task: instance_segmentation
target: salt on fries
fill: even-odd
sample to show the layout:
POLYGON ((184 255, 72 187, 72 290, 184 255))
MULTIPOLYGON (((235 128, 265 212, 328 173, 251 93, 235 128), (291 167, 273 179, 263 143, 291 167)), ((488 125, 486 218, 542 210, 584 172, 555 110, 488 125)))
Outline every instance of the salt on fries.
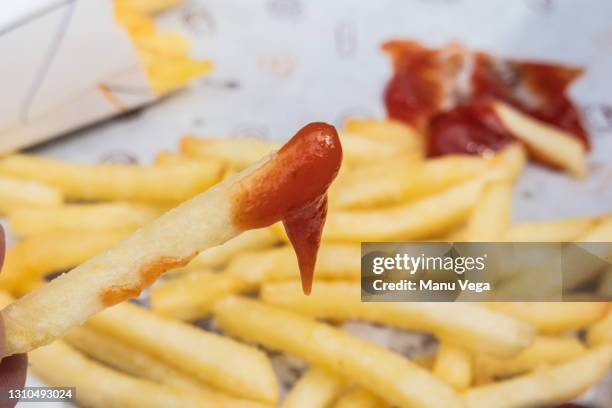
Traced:
POLYGON ((389 302, 360 302, 361 287, 359 283, 335 283, 319 282, 314 292, 308 297, 299 292, 299 286, 292 282, 288 283, 267 284, 262 287, 261 296, 263 302, 314 317, 334 319, 359 319, 411 330, 418 330, 434 334, 444 341, 474 352, 482 352, 500 356, 513 356, 529 345, 534 335, 533 327, 529 324, 485 309, 479 306, 467 303, 389 302))
POLYGON ((307 370, 293 386, 281 405, 282 408, 304 408, 308 407, 315 408, 326 408, 338 398, 347 388, 346 381, 342 380, 336 376, 323 370, 314 367, 307 370))
POLYGON ((137 295, 168 269, 186 265, 198 252, 227 241, 244 230, 268 226, 283 219, 293 240, 300 263, 305 292, 310 289, 318 240, 309 234, 310 241, 304 242, 299 229, 304 228, 311 234, 322 229, 327 188, 336 176, 342 160, 342 150, 335 130, 332 126, 321 123, 313 123, 304 127, 276 154, 171 210, 111 248, 33 292, 26 295, 2 311, 7 338, 6 355, 30 351, 53 340, 99 311, 137 295))
POLYGON ((15 209, 24 208, 57 207, 63 203, 63 195, 59 190, 50 186, 36 182, 23 180, 15 178, 0 176, 0 215, 5 214, 15 209))
POLYGON ((218 323, 225 332, 247 341, 259 343, 270 348, 287 352, 340 376, 374 392, 383 395, 391 402, 401 406, 422 407, 463 407, 461 400, 451 389, 428 372, 400 355, 368 342, 357 338, 323 323, 319 323, 299 315, 243 298, 229 297, 216 304, 215 313, 218 323))
POLYGON ((222 169, 216 162, 188 162, 171 166, 140 166, 128 164, 103 164, 95 165, 71 163, 38 157, 15 154, 0 159, 0 174, 22 179, 36 181, 48 184, 62 191, 67 198, 83 200, 120 200, 147 201, 165 203, 178 203, 190 198, 207 189, 221 179, 222 169))

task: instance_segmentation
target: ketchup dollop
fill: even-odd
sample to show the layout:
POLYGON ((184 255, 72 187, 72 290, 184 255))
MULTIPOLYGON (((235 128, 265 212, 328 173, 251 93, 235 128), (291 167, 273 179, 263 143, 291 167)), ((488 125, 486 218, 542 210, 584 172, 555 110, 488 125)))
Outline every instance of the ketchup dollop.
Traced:
POLYGON ((479 154, 499 150, 513 140, 513 136, 505 130, 490 107, 493 100, 500 100, 533 117, 564 130, 584 143, 585 147, 589 147, 588 135, 582 123, 578 110, 566 94, 569 86, 584 73, 582 69, 560 65, 497 58, 483 52, 469 51, 455 43, 441 49, 429 49, 414 41, 393 40, 384 44, 382 48, 391 56, 394 72, 385 89, 384 100, 389 117, 406 122, 427 134, 428 155, 434 156, 452 153, 479 154))
POLYGON ((231 191, 233 201, 232 216, 233 222, 238 228, 245 229, 261 228, 283 220, 284 227, 297 255, 304 293, 309 294, 311 290, 314 268, 327 211, 327 189, 338 173, 342 160, 342 149, 336 129, 330 124, 315 122, 307 125, 298 131, 281 149, 259 168, 249 175, 236 182, 231 191))

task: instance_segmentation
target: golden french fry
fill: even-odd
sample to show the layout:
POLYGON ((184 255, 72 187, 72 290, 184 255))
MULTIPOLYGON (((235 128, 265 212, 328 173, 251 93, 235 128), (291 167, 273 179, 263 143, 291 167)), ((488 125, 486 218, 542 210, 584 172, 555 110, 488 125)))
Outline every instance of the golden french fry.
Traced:
POLYGON ((418 150, 411 150, 398 145, 380 140, 374 140, 369 137, 353 133, 344 132, 340 134, 345 156, 345 165, 350 166, 387 160, 396 157, 403 157, 406 161, 415 160, 420 160, 422 156, 422 152, 418 150))
POLYGON ((179 4, 184 0, 114 0, 115 5, 119 8, 125 8, 141 14, 154 14, 161 11, 179 4))
POLYGON ((157 166, 140 166, 128 164, 103 164, 93 165, 67 162, 25 155, 11 155, 0 159, 0 175, 7 175, 18 178, 43 182, 60 189, 69 198, 87 200, 115 200, 148 201, 167 203, 175 203, 183 201, 205 190, 220 180, 222 169, 216 163, 185 163, 178 165, 161 167, 157 166))
MULTIPOLYGON (((183 154, 165 150, 164 150, 157 153, 154 160, 154 165, 169 165, 180 164, 187 161, 210 160, 208 159, 196 158, 187 156, 183 154)), ((213 159, 209 159, 214 161, 221 162, 213 159)))
POLYGON ((424 152, 424 137, 418 133, 415 129, 402 122, 390 119, 376 119, 351 117, 346 119, 343 125, 344 132, 366 136, 372 139, 395 144, 403 148, 406 148, 412 151, 424 152))
POLYGON ((347 387, 346 382, 338 378, 338 377, 323 370, 314 367, 306 371, 298 381, 294 385, 281 405, 281 408, 327 408, 347 387))
POLYGON ((330 191, 330 206, 337 208, 358 209, 395 204, 438 193, 454 185, 481 175, 489 169, 490 165, 486 160, 477 157, 455 156, 450 156, 428 160, 421 162, 412 162, 403 157, 399 156, 375 164, 367 165, 349 172, 345 177, 340 178, 330 191))
MULTIPOLYGON (((295 222, 296 210, 313 203, 320 203, 337 172, 342 160, 341 147, 334 128, 324 123, 313 123, 304 127, 276 154, 174 208, 108 250, 90 259, 76 268, 23 297, 2 311, 7 341, 5 355, 26 352, 48 343, 102 310, 138 295, 167 270, 186 265, 198 252, 223 243, 246 230, 268 226, 283 219, 295 222), (313 177, 313 169, 318 169, 317 177, 313 177), (297 185, 301 191, 295 193, 297 185)), ((314 259, 303 252, 299 254, 314 267, 314 259)), ((309 266, 303 268, 307 277, 313 272, 309 266)), ((313 218, 313 222, 322 225, 322 219, 313 218)), ((309 228, 318 229, 317 225, 310 223, 309 228)))
POLYGON ((519 143, 513 143, 505 147, 490 158, 492 169, 491 179, 496 180, 504 180, 512 182, 518 178, 526 166, 527 160, 527 154, 524 147, 519 143))
POLYGON ((63 339, 70 345, 86 355, 111 367, 124 372, 130 375, 170 386, 176 389, 198 394, 204 399, 208 399, 213 406, 221 408, 258 408, 271 407, 271 405, 264 404, 236 398, 216 390, 181 371, 152 356, 136 347, 131 346, 116 339, 110 335, 84 327, 79 327, 71 330, 63 339))
POLYGON ((518 377, 482 386, 468 390, 464 395, 464 400, 469 408, 505 408, 550 406, 565 402, 579 395, 602 378, 608 371, 612 362, 612 345, 598 347, 573 360, 518 377))
MULTIPOLYGON (((251 287, 256 287, 265 282, 295 280, 299 275, 298 264, 290 246, 286 246, 267 250, 239 255, 228 265, 226 273, 239 277, 251 287)), ((335 280, 349 279, 350 280, 360 280, 361 254, 360 245, 344 244, 324 244, 320 247, 315 270, 316 279, 335 280)))
POLYGON ((472 355, 464 349, 443 342, 440 345, 432 369, 434 375, 451 386, 455 390, 460 392, 465 390, 472 384, 473 368, 473 362, 472 355))
POLYGON ((106 367, 87 358, 60 340, 29 353, 30 371, 50 385, 58 387, 75 387, 76 391, 75 395, 77 402, 85 406, 97 408, 129 408, 152 407, 166 408, 171 407, 193 407, 210 406, 214 401, 202 398, 201 394, 176 389, 168 386, 145 380, 132 377, 106 367))
POLYGON ((135 305, 127 303, 122 303, 91 318, 86 324, 98 331, 111 335, 127 344, 149 353, 167 364, 219 389, 236 396, 267 403, 276 403, 278 399, 278 386, 270 362, 265 354, 253 347, 248 346, 214 333, 204 331, 179 321, 164 318, 135 305))
POLYGON ((586 217, 582 218, 572 218, 549 221, 532 222, 521 224, 511 225, 505 235, 505 240, 509 242, 566 242, 573 241, 584 234, 590 229, 596 225, 598 218, 594 217, 586 217))
POLYGON ((484 181, 480 179, 460 184, 440 193, 410 203, 379 209, 353 211, 343 210, 329 213, 323 236, 323 241, 361 242, 366 241, 412 240, 425 238, 444 233, 467 219, 478 199, 479 194, 482 189, 484 181))
POLYGON ((404 358, 400 355, 322 323, 318 323, 310 319, 245 298, 229 297, 217 303, 215 307, 215 314, 218 323, 224 331, 243 340, 260 343, 269 348, 285 351, 368 389, 383 395, 391 402, 401 406, 420 407, 461 407, 462 403, 457 395, 451 389, 428 372, 404 358))
POLYGON ((498 242, 503 240, 510 223, 510 210, 512 195, 512 186, 507 182, 491 182, 485 186, 474 208, 466 227, 464 238, 469 241, 494 242, 498 242))
POLYGON ((217 268, 222 267, 228 264, 232 258, 244 252, 262 250, 269 248, 280 242, 278 235, 274 233, 268 228, 262 228, 248 231, 218 246, 210 248, 202 252, 189 262, 186 268, 217 268))
POLYGON ((63 197, 61 191, 53 187, 40 183, 32 181, 27 181, 15 178, 2 176, 0 179, 0 215, 6 214, 10 211, 21 208, 25 208, 56 207, 61 205, 63 201, 63 197))
POLYGON ((338 399, 332 406, 332 408, 382 408, 389 407, 389 404, 370 392, 362 388, 356 388, 349 391, 338 399))
POLYGON ((112 203, 88 204, 68 204, 63 206, 48 208, 23 208, 12 210, 8 215, 8 219, 11 230, 17 236, 26 237, 55 234, 83 232, 88 233, 122 231, 132 231, 161 215, 167 208, 157 205, 116 202, 112 203))
POLYGON ((607 343, 612 343, 612 309, 610 309, 605 317, 592 325, 589 329, 587 333, 587 342, 591 347, 601 345, 607 343))
POLYGON ((298 283, 286 283, 264 284, 261 291, 261 299, 266 303, 314 317, 334 319, 359 319, 411 330, 418 330, 432 333, 444 341, 474 352, 482 352, 500 356, 513 356, 529 345, 534 335, 533 327, 529 324, 488 310, 478 305, 467 303, 391 302, 361 302, 360 296, 361 288, 359 283, 337 283, 317 282, 310 296, 305 296, 300 292, 298 283))
POLYGON ((509 302, 494 302, 485 304, 488 308, 513 317, 533 324, 540 332, 553 334, 587 327, 603 317, 607 309, 607 304, 602 302, 527 302, 523 303, 509 302))
POLYGON ((151 56, 143 55, 146 53, 140 52, 139 54, 141 62, 145 67, 149 81, 153 91, 158 95, 162 95, 173 91, 184 86, 191 80, 209 73, 213 68, 213 62, 206 60, 195 60, 187 56, 179 58, 175 56, 171 56, 166 60, 151 56))
POLYGON ((226 273, 216 273, 208 271, 199 271, 195 270, 175 278, 171 279, 151 288, 150 293, 150 304, 153 311, 162 315, 182 320, 196 320, 207 316, 211 311, 216 301, 228 295, 240 292, 246 285, 240 278, 226 273))
POLYGON ((45 235, 24 239, 11 246, 7 251, 4 265, 0 274, 0 288, 18 294, 23 294, 30 283, 41 279, 46 275, 56 272, 61 272, 79 264, 110 247, 124 237, 127 233, 114 231, 115 232, 75 233, 45 235))
POLYGON ((533 155, 548 163, 566 170, 577 176, 583 176, 586 172, 585 158, 586 154, 585 146, 575 137, 560 129, 547 124, 520 112, 514 108, 501 102, 496 102, 493 107, 497 115, 507 129, 518 139, 524 143, 533 155))
POLYGON ((151 54, 155 57, 160 58, 168 57, 169 59, 188 55, 191 47, 189 39, 181 33, 175 32, 154 32, 147 35, 141 35, 134 38, 135 44, 139 52, 146 52, 151 54))
POLYGON ((280 143, 274 141, 268 140, 249 138, 222 139, 214 138, 202 138, 194 136, 184 136, 180 142, 180 147, 181 153, 189 157, 197 157, 221 160, 231 166, 238 169, 242 169, 256 162, 265 156, 270 154, 279 148, 280 143))
POLYGON ((478 371, 479 376, 483 376, 496 378, 507 377, 536 370, 549 365, 559 364, 577 358, 583 354, 586 350, 583 344, 577 339, 573 337, 536 336, 532 344, 515 357, 509 358, 501 358, 483 354, 478 354, 475 359, 475 370, 478 371))

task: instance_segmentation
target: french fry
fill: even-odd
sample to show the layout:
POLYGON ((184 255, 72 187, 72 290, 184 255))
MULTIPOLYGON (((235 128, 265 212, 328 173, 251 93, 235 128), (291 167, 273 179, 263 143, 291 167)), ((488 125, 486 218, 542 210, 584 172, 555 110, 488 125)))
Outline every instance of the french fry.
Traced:
POLYGON ((62 193, 57 189, 44 184, 32 181, 27 181, 15 178, 2 176, 0 179, 0 215, 5 214, 14 209, 30 207, 38 208, 43 207, 56 207, 61 205, 63 201, 62 193))
POLYGON ((568 401, 578 396, 604 376, 608 371, 612 362, 612 345, 606 345, 590 350, 582 356, 570 361, 515 378, 470 389, 463 395, 468 408, 505 408, 551 406, 568 401))
POLYGON ((444 233, 467 219, 477 201, 484 182, 483 180, 475 180, 460 184, 440 193, 409 203, 375 210, 343 211, 330 212, 323 235, 323 241, 357 242, 370 241, 411 240, 430 237, 444 233))
POLYGON ((202 399, 201 394, 184 391, 150 381, 136 378, 113 370, 91 360, 61 341, 57 341, 28 354, 32 372, 51 386, 62 387, 76 387, 75 396, 78 402, 85 406, 97 408, 127 408, 154 407, 164 408, 173 407, 194 407, 211 406, 215 400, 202 399))
POLYGON ((424 138, 413 128, 402 122, 390 119, 375 119, 351 117, 346 119, 343 125, 344 132, 366 136, 374 140, 379 140, 387 143, 391 143, 410 150, 424 152, 424 138))
POLYGON ((558 128, 552 126, 531 117, 502 102, 496 102, 493 107, 497 115, 507 129, 518 139, 526 145, 531 154, 554 166, 559 167, 577 176, 583 176, 586 172, 585 158, 586 152, 585 146, 575 137, 558 128))
POLYGON ((531 323, 542 333, 554 334, 586 327, 592 324, 603 317, 607 309, 607 304, 602 302, 527 302, 523 303, 511 302, 493 302, 485 304, 488 308, 524 321, 531 323))
MULTIPOLYGON (((162 150, 155 155, 154 164, 162 166, 167 165, 172 165, 179 164, 183 163, 187 161, 210 160, 217 160, 211 159, 190 157, 183 154, 165 150, 162 150)), ((223 161, 216 161, 221 163, 223 161)))
POLYGON ((244 252, 262 250, 269 248, 280 242, 278 235, 274 233, 268 228, 264 228, 247 231, 223 244, 206 250, 202 252, 189 262, 186 268, 217 268, 222 267, 228 264, 232 258, 244 252))
POLYGON ((15 155, 0 158, 0 174, 18 178, 46 183, 62 191, 67 198, 85 200, 114 200, 147 201, 166 203, 177 203, 188 199, 205 190, 220 180, 222 170, 216 163, 184 163, 180 165, 160 167, 156 166, 140 166, 128 164, 103 164, 93 165, 67 162, 25 155, 15 155))
POLYGON ((473 362, 472 355, 464 349, 445 343, 441 343, 433 365, 433 374, 449 385, 458 392, 464 391, 472 384, 473 368, 473 362))
MULTIPOLYGON (((314 217, 309 221, 303 212, 315 203, 323 203, 327 188, 334 179, 342 160, 341 146, 334 127, 323 123, 312 123, 303 128, 276 154, 174 208, 106 251, 90 259, 76 268, 23 297, 2 311, 7 341, 5 355, 27 352, 50 342, 104 309, 136 296, 169 269, 185 266, 198 252, 223 243, 246 230, 265 227, 284 219, 294 223, 299 208, 300 221, 313 230, 321 229, 323 219, 314 217)), ((316 252, 304 254, 303 249, 314 249, 305 244, 298 252, 308 264, 303 269, 307 279, 312 273, 316 252)))
POLYGON ((477 355, 475 361, 475 369, 480 375, 495 378, 501 378, 521 374, 539 369, 546 366, 559 364, 577 358, 585 353, 586 349, 582 343, 576 338, 570 337, 537 336, 534 340, 532 344, 515 357, 509 358, 500 358, 488 355, 482 354, 477 355))
POLYGON ((511 225, 505 235, 505 240, 509 242, 566 242, 573 241, 584 234, 590 229, 595 226, 598 221, 598 217, 585 217, 583 218, 572 218, 549 221, 533 222, 511 225))
POLYGON ((21 208, 12 210, 8 215, 8 219, 12 232, 16 235, 22 237, 28 237, 44 235, 83 232, 132 231, 161 215, 165 210, 164 206, 144 204, 116 202, 112 203, 88 204, 68 204, 63 206, 48 208, 21 208))
POLYGON ((280 143, 268 140, 249 138, 221 139, 211 138, 202 138, 194 136, 185 136, 180 141, 180 149, 181 153, 189 157, 199 158, 207 158, 220 160, 237 169, 242 169, 256 162, 279 148, 280 143))
POLYGON ((507 182, 493 182, 486 185, 476 205, 468 222, 465 233, 465 238, 469 241, 494 242, 498 242, 503 240, 510 223, 510 208, 512 196, 512 186, 507 182))
POLYGON ((346 382, 331 374, 323 370, 314 367, 306 371, 298 381, 294 385, 281 405, 281 408, 327 408, 332 402, 336 400, 347 387, 346 382))
POLYGON ((307 316, 340 320, 355 319, 370 321, 410 330, 416 330, 432 333, 444 341, 473 352, 482 352, 500 356, 514 356, 530 344, 534 334, 532 325, 505 316, 499 313, 492 313, 485 308, 474 304, 464 303, 390 302, 361 302, 360 296, 361 288, 359 283, 318 283, 310 296, 304 296, 299 290, 299 285, 292 283, 267 284, 262 287, 261 294, 262 302, 298 312, 307 316))
MULTIPOLYGON (((295 280, 299 275, 298 265, 290 247, 286 246, 267 250, 239 255, 228 265, 226 273, 239 277, 251 287, 256 287, 265 282, 295 280)), ((346 279, 354 281, 360 279, 361 251, 359 245, 339 244, 325 244, 320 247, 315 272, 317 279, 332 280, 341 280, 346 279)))
POLYGON ((210 401, 215 407, 226 408, 258 408, 271 407, 271 405, 263 404, 233 397, 216 390, 181 371, 138 349, 120 341, 107 334, 84 327, 73 328, 64 338, 64 341, 84 354, 111 367, 136 377, 167 385, 178 390, 183 390, 192 393, 210 401))
POLYGON ((245 283, 239 278, 226 273, 216 273, 208 271, 191 271, 181 276, 164 282, 150 289, 150 303, 152 310, 164 316, 175 318, 181 320, 196 320, 206 317, 211 311, 216 301, 228 295, 237 293, 245 288, 245 283))
POLYGON ((125 8, 137 13, 146 14, 154 14, 179 4, 184 0, 115 0, 116 6, 120 8, 125 8))
POLYGON ((215 315, 220 326, 227 333, 247 341, 260 343, 265 346, 292 354, 372 391, 382 394, 391 402, 401 406, 422 407, 461 407, 462 403, 453 391, 426 371, 398 354, 329 326, 281 309, 274 308, 253 300, 235 297, 231 297, 218 302, 215 307, 215 315))
POLYGON ((360 165, 366 163, 372 163, 387 160, 396 157, 404 157, 406 161, 415 160, 420 160, 422 157, 422 152, 408 149, 398 145, 380 140, 373 140, 372 138, 358 134, 344 132, 340 134, 345 156, 345 165, 349 166, 360 165))
POLYGON ((30 283, 41 280, 44 276, 56 272, 60 272, 71 268, 83 262, 110 247, 124 237, 126 232, 100 232, 88 234, 78 233, 57 234, 38 236, 19 241, 8 249, 5 259, 5 263, 0 274, 0 288, 16 294, 23 294, 30 283))
POLYGON ((387 403, 372 393, 362 388, 356 388, 349 391, 338 399, 332 406, 332 408, 382 408, 390 406, 387 403))
POLYGON ((492 180, 507 181, 513 182, 518 178, 526 166, 527 160, 527 154, 524 147, 519 143, 513 143, 505 147, 490 158, 492 169, 492 180))
POLYGON ((428 160, 421 162, 411 162, 404 157, 399 156, 382 162, 357 168, 338 180, 330 192, 330 205, 336 208, 356 209, 395 204, 438 193, 454 185, 479 176, 489 169, 490 165, 486 160, 476 157, 450 156, 428 160))
POLYGON ((207 60, 195 60, 187 56, 179 57, 173 56, 167 59, 162 59, 155 56, 149 56, 143 52, 139 53, 141 63, 145 68, 152 90, 158 95, 166 94, 176 90, 182 87, 191 80, 209 73, 213 67, 212 62, 207 60))
POLYGON ((93 317, 86 323, 89 327, 112 336, 157 358, 169 365, 232 395, 261 402, 275 404, 278 399, 278 385, 267 356, 259 350, 213 333, 204 331, 179 321, 164 318, 135 305, 123 303, 93 317))
POLYGON ((612 343, 612 309, 610 309, 605 317, 595 323, 588 329, 587 336, 587 343, 592 347, 608 343, 612 343))

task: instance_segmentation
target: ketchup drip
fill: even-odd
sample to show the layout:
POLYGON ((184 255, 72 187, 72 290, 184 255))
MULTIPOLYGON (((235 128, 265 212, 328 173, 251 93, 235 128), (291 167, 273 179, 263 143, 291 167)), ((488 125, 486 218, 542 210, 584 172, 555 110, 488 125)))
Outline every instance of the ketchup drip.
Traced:
POLYGON ((307 125, 300 130, 269 160, 251 174, 238 181, 232 188, 233 204, 232 216, 234 225, 242 229, 250 229, 264 227, 283 220, 284 227, 297 255, 304 293, 309 294, 311 289, 314 267, 327 211, 327 189, 338 173, 342 159, 342 149, 336 129, 332 126, 324 123, 316 122, 307 125))
POLYGON ((573 135, 589 147, 588 135, 583 126, 578 111, 566 94, 568 87, 583 73, 583 69, 550 64, 498 59, 482 52, 469 52, 456 45, 439 50, 428 49, 413 41, 389 41, 382 48, 390 54, 394 68, 394 73, 385 90, 384 99, 389 117, 403 121, 427 133, 428 153, 433 156, 453 153, 480 154, 501 149, 514 139, 503 127, 489 106, 492 100, 500 100, 533 117, 564 130, 573 135))

